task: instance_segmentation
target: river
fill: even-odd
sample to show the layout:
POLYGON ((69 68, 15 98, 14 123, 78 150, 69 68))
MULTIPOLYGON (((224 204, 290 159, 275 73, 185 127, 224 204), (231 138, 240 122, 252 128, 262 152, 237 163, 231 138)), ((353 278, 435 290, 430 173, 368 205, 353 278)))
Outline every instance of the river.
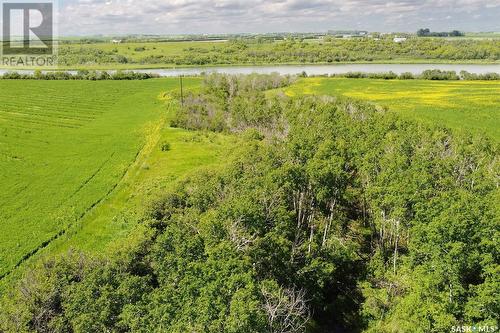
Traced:
POLYGON ((198 75, 204 72, 215 72, 229 74, 247 74, 254 73, 267 74, 275 72, 284 75, 292 75, 305 72, 309 75, 321 75, 344 74, 350 72, 382 73, 391 71, 398 74, 409 72, 413 74, 420 74, 425 70, 432 69, 436 69, 459 72, 463 70, 471 73, 480 74, 490 73, 494 72, 500 74, 500 64, 488 64, 484 65, 474 64, 337 64, 333 65, 280 65, 258 66, 198 67, 188 68, 136 70, 140 72, 155 73, 167 77, 183 75, 187 76, 192 75, 198 75))
MULTIPOLYGON (((500 74, 500 64, 399 64, 333 64, 331 65, 277 65, 255 66, 231 66, 209 67, 199 67, 159 69, 128 69, 131 71, 157 74, 163 77, 173 77, 182 75, 187 76, 215 72, 229 74, 247 74, 254 73, 267 74, 275 72, 284 75, 290 75, 299 74, 304 72, 310 75, 321 75, 344 74, 349 72, 382 73, 391 71, 397 74, 408 72, 415 74, 421 74, 424 70, 435 69, 459 72, 463 70, 474 74, 496 73, 500 74)), ((32 73, 32 71, 15 70, 21 73, 32 73)), ((0 75, 10 70, 0 69, 0 75)), ((114 72, 114 70, 110 70, 107 72, 114 72)), ((68 72, 75 73, 73 70, 68 72)))

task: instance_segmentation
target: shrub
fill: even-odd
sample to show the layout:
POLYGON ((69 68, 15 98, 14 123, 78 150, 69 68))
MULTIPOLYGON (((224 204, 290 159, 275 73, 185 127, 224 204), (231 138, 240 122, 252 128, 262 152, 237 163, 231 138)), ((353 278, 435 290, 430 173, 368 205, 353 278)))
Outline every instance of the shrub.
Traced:
POLYGON ((426 70, 421 74, 419 78, 429 80, 459 80, 460 78, 456 73, 455 71, 442 71, 437 69, 435 70, 426 70))
POLYGON ((406 80, 413 79, 415 78, 413 74, 410 72, 404 72, 399 75, 399 79, 406 80))
POLYGON ((161 143, 160 148, 162 152, 166 152, 171 150, 171 146, 169 142, 165 142, 165 141, 161 143))

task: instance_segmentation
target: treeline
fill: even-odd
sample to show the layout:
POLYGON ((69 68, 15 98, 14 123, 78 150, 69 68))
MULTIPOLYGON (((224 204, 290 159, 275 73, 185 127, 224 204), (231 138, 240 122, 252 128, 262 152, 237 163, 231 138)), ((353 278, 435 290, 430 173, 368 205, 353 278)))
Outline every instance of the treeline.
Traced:
POLYGON ((395 43, 392 39, 386 38, 376 39, 372 38, 354 39, 330 39, 318 42, 310 42, 298 39, 293 39, 280 42, 266 43, 258 43, 241 40, 236 40, 225 43, 219 43, 210 49, 193 47, 186 48, 177 54, 163 54, 153 51, 144 52, 144 56, 132 56, 121 54, 119 49, 105 51, 86 45, 74 46, 70 45, 61 46, 58 59, 58 64, 67 66, 101 64, 154 64, 177 65, 205 65, 250 64, 319 63, 364 62, 399 60, 436 60, 467 61, 471 60, 498 61, 500 57, 500 44, 498 40, 474 40, 470 39, 456 40, 444 40, 420 38, 411 38, 402 43, 395 43))
MULTIPOLYGON (((154 78, 160 78, 159 74, 143 72, 125 71, 120 70, 115 72, 88 70, 81 70, 74 73, 62 71, 54 71, 44 72, 37 70, 32 73, 21 73, 13 71, 0 75, 0 79, 11 80, 112 80, 142 80, 154 78)), ((430 70, 426 70, 420 74, 415 74, 408 72, 397 74, 391 71, 384 73, 351 72, 338 74, 324 75, 312 75, 318 77, 360 78, 394 80, 392 79, 407 80, 418 79, 425 80, 500 80, 500 74, 496 73, 490 73, 478 74, 461 71, 459 75, 454 71, 430 70)), ((270 75, 273 79, 268 82, 264 82, 258 79, 254 83, 255 86, 250 85, 252 89, 259 91, 278 88, 290 84, 294 81, 294 76, 286 76, 284 80, 278 73, 270 75), (263 87, 258 86, 260 84, 267 84, 263 87)), ((242 75, 236 80, 243 81, 240 77, 250 77, 253 79, 257 78, 261 75, 255 74, 249 75, 242 75)), ((299 77, 307 77, 309 76, 305 71, 297 75, 299 77)), ((205 82, 211 78, 204 73, 198 76, 204 77, 205 82)), ((234 76, 225 76, 230 80, 234 76)), ((219 77, 217 74, 213 77, 219 77)))
POLYGON ((128 71, 118 71, 110 73, 105 71, 95 71, 81 70, 74 73, 61 71, 43 72, 39 70, 35 70, 34 73, 7 72, 0 76, 0 79, 9 80, 90 80, 94 81, 103 80, 142 80, 161 77, 159 75, 151 73, 147 73, 128 71))
POLYGON ((461 37, 465 35, 464 33, 457 30, 454 30, 450 32, 431 32, 430 29, 426 28, 424 29, 419 29, 417 32, 417 36, 422 37, 461 37))
POLYGON ((46 261, 26 275, 18 287, 4 298, 0 315, 0 330, 11 332, 33 331, 42 332, 235 332, 450 332, 454 326, 496 327, 499 319, 498 291, 500 286, 498 211, 498 145, 484 138, 454 135, 442 127, 429 128, 360 102, 329 97, 290 97, 249 89, 254 83, 258 89, 286 84, 287 79, 277 83, 264 76, 248 79, 243 77, 211 76, 200 93, 188 96, 176 118, 177 125, 192 128, 241 132, 241 148, 229 157, 226 165, 200 172, 180 182, 154 202, 133 233, 105 258, 94 258, 75 253, 46 261), (195 117, 197 121, 190 121, 184 115, 195 117))
MULTIPOLYGON (((454 71, 447 71, 435 69, 436 70, 426 70, 419 74, 415 74, 408 72, 397 74, 391 71, 383 73, 350 72, 343 74, 337 74, 329 75, 329 77, 356 78, 384 79, 389 80, 389 79, 410 80, 414 79, 427 80, 485 80, 489 81, 494 80, 500 80, 500 74, 496 73, 488 73, 480 74, 470 73, 466 71, 462 71, 458 74, 454 71)), ((305 72, 300 75, 306 77, 309 75, 305 72)))

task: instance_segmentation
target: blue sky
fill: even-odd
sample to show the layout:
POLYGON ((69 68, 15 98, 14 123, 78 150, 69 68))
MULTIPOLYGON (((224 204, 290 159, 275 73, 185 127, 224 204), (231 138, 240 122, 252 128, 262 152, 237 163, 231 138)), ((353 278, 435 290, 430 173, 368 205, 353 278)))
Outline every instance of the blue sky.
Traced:
POLYGON ((230 0, 60 0, 60 35, 69 35, 146 33, 159 34, 257 32, 319 32, 331 29, 357 29, 386 32, 397 31, 414 31, 422 27, 427 27, 434 31, 446 31, 455 29, 467 31, 500 31, 500 0, 395 0, 391 1, 369 0, 258 0, 252 1, 230 0))

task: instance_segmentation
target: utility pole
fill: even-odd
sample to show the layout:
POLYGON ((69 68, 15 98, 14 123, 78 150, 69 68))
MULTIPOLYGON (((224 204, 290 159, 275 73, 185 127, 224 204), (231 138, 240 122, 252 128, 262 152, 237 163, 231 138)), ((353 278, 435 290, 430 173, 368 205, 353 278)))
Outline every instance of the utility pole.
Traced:
POLYGON ((180 84, 181 96, 181 105, 183 108, 184 104, 183 88, 183 76, 181 75, 179 76, 180 80, 180 84))

